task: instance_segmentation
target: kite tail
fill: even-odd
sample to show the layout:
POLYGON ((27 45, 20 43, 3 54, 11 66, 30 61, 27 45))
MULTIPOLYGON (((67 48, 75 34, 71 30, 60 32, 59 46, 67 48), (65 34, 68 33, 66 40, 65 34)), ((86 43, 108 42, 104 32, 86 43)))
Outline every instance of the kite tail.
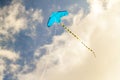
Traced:
POLYGON ((68 28, 63 24, 61 22, 61 26, 68 32, 76 38, 81 41, 81 45, 82 44, 89 50, 93 53, 94 57, 96 57, 95 52, 90 48, 83 42, 82 42, 80 38, 75 34, 68 28))

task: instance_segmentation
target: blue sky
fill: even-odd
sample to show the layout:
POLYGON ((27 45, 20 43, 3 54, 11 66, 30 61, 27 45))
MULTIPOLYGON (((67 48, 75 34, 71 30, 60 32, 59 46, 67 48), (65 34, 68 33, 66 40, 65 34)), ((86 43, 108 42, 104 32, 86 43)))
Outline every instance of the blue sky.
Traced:
POLYGON ((86 80, 120 80, 119 74, 120 70, 119 68, 120 64, 119 53, 119 39, 120 41, 119 34, 119 12, 120 14, 119 5, 120 0, 111 1, 113 0, 100 0, 102 1, 96 0, 76 0, 78 1, 68 0, 0 0, 0 75, 0 80, 57 80, 81 80, 79 79, 86 80), (63 18, 63 23, 74 32, 79 35, 82 40, 90 47, 95 50, 97 56, 96 60, 91 54, 81 43, 71 36, 59 25, 55 25, 49 28, 47 26, 47 21, 50 15, 54 11, 59 11, 62 10, 68 10, 69 15, 63 18))

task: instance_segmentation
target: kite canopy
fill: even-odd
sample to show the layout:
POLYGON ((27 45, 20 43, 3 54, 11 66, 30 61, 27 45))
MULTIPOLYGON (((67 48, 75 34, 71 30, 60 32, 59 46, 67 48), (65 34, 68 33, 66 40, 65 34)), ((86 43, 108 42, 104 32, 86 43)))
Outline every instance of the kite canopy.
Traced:
POLYGON ((61 22, 61 18, 64 16, 68 15, 68 11, 56 11, 58 12, 53 12, 49 18, 47 25, 49 27, 50 27, 55 23, 60 23, 61 22))

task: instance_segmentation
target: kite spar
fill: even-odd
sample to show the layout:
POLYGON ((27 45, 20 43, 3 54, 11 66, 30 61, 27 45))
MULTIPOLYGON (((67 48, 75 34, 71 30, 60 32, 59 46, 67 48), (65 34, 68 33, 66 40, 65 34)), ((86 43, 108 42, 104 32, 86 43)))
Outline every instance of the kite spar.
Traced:
POLYGON ((93 53, 94 57, 96 57, 95 52, 84 43, 81 39, 68 28, 62 23, 61 24, 61 19, 63 16, 67 16, 68 15, 68 11, 56 11, 58 12, 53 12, 49 18, 47 25, 49 27, 51 27, 54 23, 58 23, 59 24, 68 32, 77 39, 81 41, 81 45, 82 44, 89 50, 93 53))

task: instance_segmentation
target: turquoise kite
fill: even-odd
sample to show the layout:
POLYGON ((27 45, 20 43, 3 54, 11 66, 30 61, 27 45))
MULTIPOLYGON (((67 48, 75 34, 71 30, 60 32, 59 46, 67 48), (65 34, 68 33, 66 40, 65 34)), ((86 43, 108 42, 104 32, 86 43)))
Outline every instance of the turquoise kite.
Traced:
POLYGON ((47 25, 49 27, 50 27, 55 23, 61 23, 61 19, 63 16, 67 16, 68 14, 68 12, 66 11, 56 11, 58 12, 53 12, 49 18, 47 25))
POLYGON ((95 57, 96 57, 95 52, 90 48, 82 41, 81 40, 81 39, 68 28, 62 23, 61 22, 61 18, 68 15, 68 11, 56 11, 58 12, 53 12, 49 18, 47 25, 49 27, 50 27, 55 23, 56 23, 60 24, 63 28, 77 39, 81 41, 81 42, 86 48, 92 52, 95 57))

